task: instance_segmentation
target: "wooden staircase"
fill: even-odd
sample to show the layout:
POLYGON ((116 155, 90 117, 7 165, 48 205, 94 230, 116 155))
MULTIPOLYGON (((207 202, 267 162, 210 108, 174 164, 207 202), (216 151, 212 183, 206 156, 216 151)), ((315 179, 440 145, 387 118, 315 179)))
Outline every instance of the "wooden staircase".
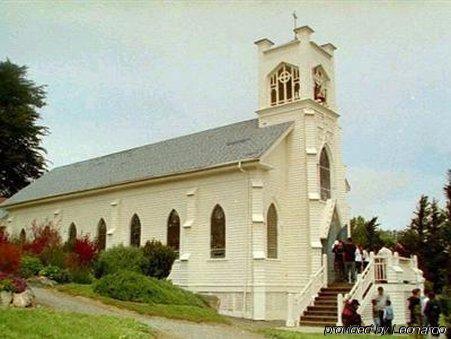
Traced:
POLYGON ((313 306, 309 306, 302 316, 300 318, 300 326, 329 326, 336 325, 337 321, 337 296, 339 293, 346 294, 352 289, 352 285, 344 283, 334 283, 327 287, 320 290, 319 295, 315 299, 313 306))

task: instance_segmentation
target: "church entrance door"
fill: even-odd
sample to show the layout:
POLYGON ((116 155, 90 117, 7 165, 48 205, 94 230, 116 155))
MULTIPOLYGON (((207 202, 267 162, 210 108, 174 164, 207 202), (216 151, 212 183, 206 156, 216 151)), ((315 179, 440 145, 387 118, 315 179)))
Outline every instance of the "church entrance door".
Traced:
POLYGON ((323 254, 327 254, 327 258, 328 282, 329 284, 335 282, 337 279, 334 268, 334 254, 332 251, 334 244, 335 240, 344 240, 346 237, 346 227, 341 227, 336 209, 333 215, 329 229, 328 236, 326 239, 322 239, 323 250, 323 254))

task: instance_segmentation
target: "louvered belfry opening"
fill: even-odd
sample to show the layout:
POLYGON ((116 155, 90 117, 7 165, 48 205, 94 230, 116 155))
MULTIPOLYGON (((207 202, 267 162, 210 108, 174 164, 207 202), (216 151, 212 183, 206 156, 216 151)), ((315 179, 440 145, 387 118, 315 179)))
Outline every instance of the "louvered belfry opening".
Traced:
POLYGON ((278 232, 277 227, 278 221, 277 212, 274 204, 271 204, 268 210, 267 217, 267 258, 271 258, 275 259, 278 255, 278 232))
POLYGON ((299 100, 300 80, 299 74, 299 70, 297 67, 283 63, 271 74, 270 79, 270 90, 271 106, 277 105, 294 101, 299 100))
POLYGON ((177 259, 179 257, 180 245, 180 219, 178 213, 174 210, 172 210, 168 218, 167 233, 167 245, 175 251, 177 255, 177 259))
POLYGON ((224 211, 220 205, 216 205, 213 210, 211 217, 211 240, 210 244, 211 250, 211 258, 224 258, 226 251, 226 222, 225 215, 224 211))
POLYGON ((325 148, 323 148, 321 153, 320 156, 319 168, 320 182, 320 190, 321 198, 322 200, 326 200, 331 198, 331 186, 330 163, 329 158, 325 148))
POLYGON ((130 230, 130 245, 132 246, 139 247, 141 244, 141 223, 139 217, 135 214, 134 214, 131 221, 130 230))
POLYGON ((106 248, 106 237, 107 229, 105 220, 103 218, 99 221, 97 229, 97 243, 99 250, 105 250, 106 248))

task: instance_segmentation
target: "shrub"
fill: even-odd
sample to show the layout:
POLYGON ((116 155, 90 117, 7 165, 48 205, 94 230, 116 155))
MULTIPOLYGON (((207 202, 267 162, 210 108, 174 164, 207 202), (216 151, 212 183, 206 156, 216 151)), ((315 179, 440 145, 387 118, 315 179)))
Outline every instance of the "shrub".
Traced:
POLYGON ((44 266, 56 266, 60 268, 65 268, 66 266, 66 259, 67 255, 62 246, 49 246, 51 247, 46 247, 39 255, 39 259, 40 259, 44 266))
POLYGON ((51 223, 40 225, 34 222, 33 221, 32 228, 33 240, 29 243, 24 244, 24 251, 32 253, 36 255, 40 255, 46 248, 53 247, 61 247, 61 237, 57 228, 51 223))
POLYGON ((0 245, 0 271, 8 273, 15 273, 19 269, 21 256, 21 251, 19 247, 7 242, 5 242, 0 245))
POLYGON ((39 258, 30 256, 23 256, 21 260, 20 270, 20 274, 22 278, 27 278, 38 275, 41 269, 42 271, 43 267, 43 266, 39 258))
POLYGON ((147 241, 143 249, 144 254, 145 258, 145 264, 143 268, 143 273, 149 276, 154 277, 158 279, 163 279, 169 276, 173 264, 177 256, 177 254, 169 247, 164 245, 159 241, 153 240, 151 241, 147 241))
POLYGON ((56 266, 47 266, 42 269, 39 273, 39 275, 46 277, 60 283, 66 283, 70 281, 70 276, 67 270, 56 266))
POLYGON ((27 288, 27 284, 25 280, 21 278, 2 272, 0 272, 0 291, 7 291, 16 293, 20 293, 24 292, 27 288))
POLYGON ((82 284, 91 284, 93 281, 93 277, 89 268, 76 268, 74 269, 69 270, 70 280, 75 283, 82 284))
POLYGON ((142 249, 135 247, 124 247, 123 245, 119 245, 105 251, 101 253, 97 261, 94 265, 94 274, 97 279, 105 275, 111 274, 116 272, 120 270, 126 270, 138 272, 141 272, 143 265, 144 267, 145 260, 144 255, 142 249))
POLYGON ((123 270, 103 277, 94 284, 94 291, 101 295, 120 300, 151 303, 162 304, 189 305, 194 306, 205 307, 205 302, 199 297, 190 292, 181 289, 166 281, 159 280, 154 278, 150 278, 142 274, 135 272, 123 270))
POLYGON ((3 279, 0 279, 0 291, 14 292, 14 286, 12 280, 13 279, 7 278, 3 279))
POLYGON ((76 256, 78 261, 78 265, 83 267, 87 267, 91 265, 96 257, 98 252, 98 248, 96 242, 90 240, 88 234, 79 238, 75 239, 73 247, 73 252, 76 256))

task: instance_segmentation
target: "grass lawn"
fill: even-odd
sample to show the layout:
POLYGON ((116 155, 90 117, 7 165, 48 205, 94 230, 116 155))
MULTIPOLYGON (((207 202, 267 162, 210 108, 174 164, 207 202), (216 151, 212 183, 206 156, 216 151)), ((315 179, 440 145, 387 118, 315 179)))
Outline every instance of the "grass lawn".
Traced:
MULTIPOLYGON (((268 338, 279 339, 309 339, 330 338, 336 339, 340 338, 345 339, 357 338, 362 339, 373 339, 379 337, 375 335, 326 335, 326 336, 322 333, 305 333, 290 331, 275 329, 264 329, 259 332, 264 335, 268 338)), ((396 335, 398 336, 388 335, 384 335, 383 338, 390 339, 390 338, 403 339, 408 339, 408 336, 404 336, 396 335)))
POLYGON ((87 315, 76 313, 56 312, 45 308, 23 309, 8 308, 6 309, 0 309, 0 338, 7 338, 99 338, 153 338, 154 336, 147 326, 141 324, 134 320, 107 316, 99 316, 87 315))
POLYGON ((91 285, 72 284, 58 285, 55 288, 60 291, 71 295, 80 296, 91 298, 102 302, 102 303, 137 312, 141 314, 153 316, 159 316, 172 319, 179 319, 197 322, 229 323, 229 320, 219 314, 214 310, 210 308, 184 305, 160 304, 146 303, 142 303, 118 300, 107 297, 101 296, 94 292, 91 285))

